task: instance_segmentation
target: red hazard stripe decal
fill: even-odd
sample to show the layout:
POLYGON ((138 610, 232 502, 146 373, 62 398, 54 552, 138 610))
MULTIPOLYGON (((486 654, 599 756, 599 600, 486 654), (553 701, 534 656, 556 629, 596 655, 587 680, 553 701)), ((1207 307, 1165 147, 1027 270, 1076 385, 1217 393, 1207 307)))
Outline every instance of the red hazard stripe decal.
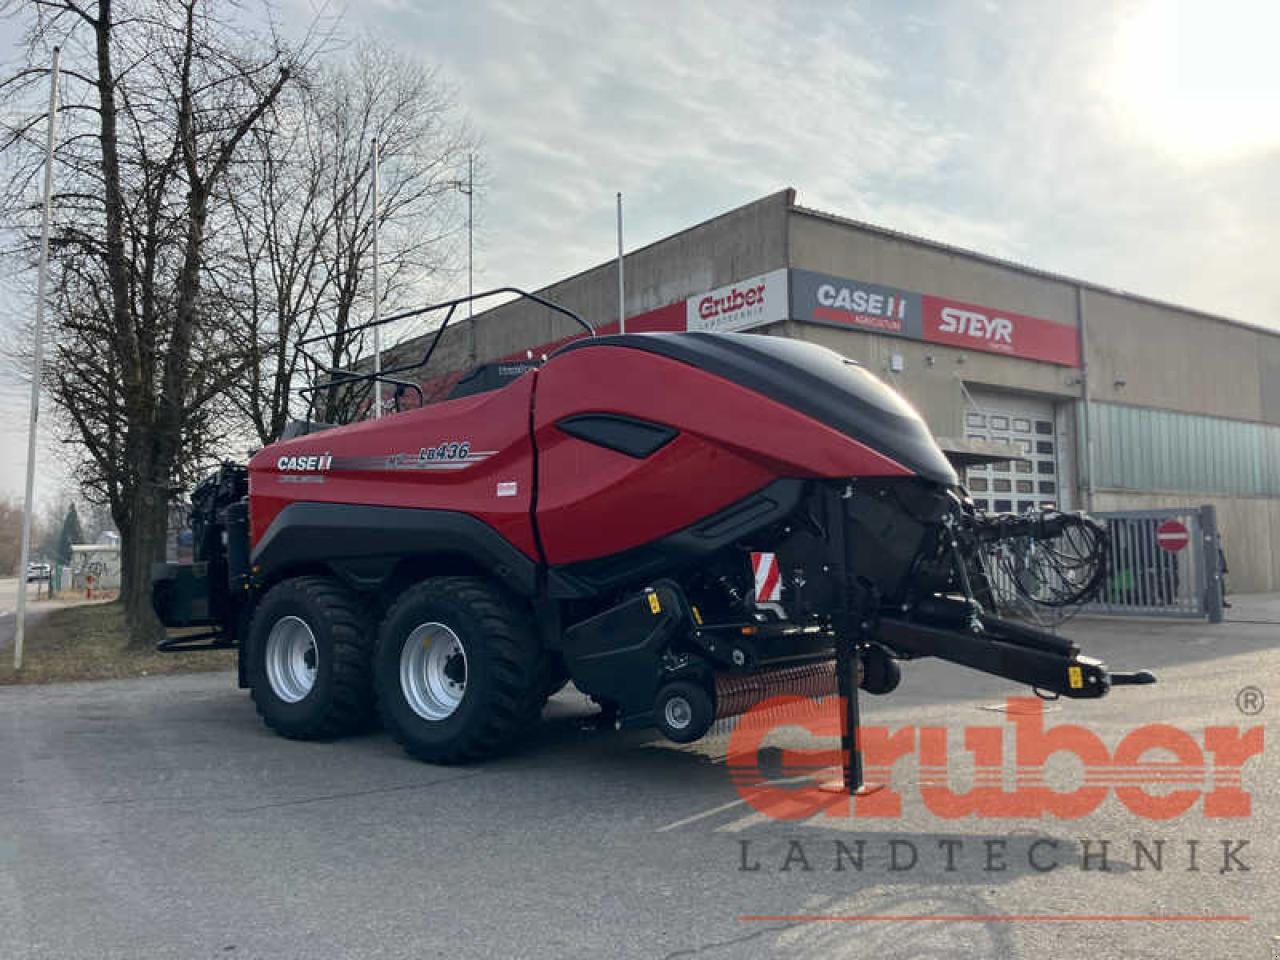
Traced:
POLYGON ((777 603, 780 599, 780 574, 776 554, 770 553, 752 553, 751 558, 755 583, 756 603, 777 603))

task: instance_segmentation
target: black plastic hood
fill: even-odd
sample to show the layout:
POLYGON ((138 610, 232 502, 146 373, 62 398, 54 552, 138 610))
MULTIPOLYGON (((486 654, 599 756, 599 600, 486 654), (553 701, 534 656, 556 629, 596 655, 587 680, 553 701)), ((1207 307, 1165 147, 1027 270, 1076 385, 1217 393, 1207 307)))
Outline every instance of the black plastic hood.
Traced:
POLYGON ((559 353, 597 346, 623 347, 646 351, 691 365, 755 391, 823 423, 889 457, 924 478, 949 486, 959 483, 956 474, 919 414, 904 398, 861 365, 825 347, 801 341, 758 334, 687 332, 620 335, 578 340, 560 349, 559 353))

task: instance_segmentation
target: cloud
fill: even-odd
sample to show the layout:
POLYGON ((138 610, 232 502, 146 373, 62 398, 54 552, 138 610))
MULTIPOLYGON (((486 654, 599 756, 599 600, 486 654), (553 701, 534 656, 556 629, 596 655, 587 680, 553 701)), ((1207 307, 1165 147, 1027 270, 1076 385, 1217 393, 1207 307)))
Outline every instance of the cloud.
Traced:
MULTIPOLYGON (((1280 295, 1266 253, 1280 232, 1280 131, 1259 120, 1255 129, 1213 127, 1217 140, 1233 137, 1231 150, 1177 144, 1176 131, 1142 104, 1162 95, 1142 66, 1174 60, 1179 85, 1169 102, 1213 103, 1245 84, 1256 117, 1269 99, 1273 118, 1280 116, 1269 74, 1201 77, 1186 61, 1187 33, 1201 23, 1190 15, 1158 30, 1164 10, 1141 5, 948 5, 903 13, 897 3, 618 4, 603 0, 445 5, 351 0, 349 16, 445 67, 485 141, 489 188, 478 197, 477 267, 484 281, 540 285, 605 260, 613 254, 613 192, 626 194, 627 244, 633 248, 790 184, 804 204, 1258 323, 1280 325, 1280 295), (1171 35, 1181 48, 1151 51, 1171 35)), ((1218 30, 1217 41, 1240 44, 1240 36, 1218 30)))

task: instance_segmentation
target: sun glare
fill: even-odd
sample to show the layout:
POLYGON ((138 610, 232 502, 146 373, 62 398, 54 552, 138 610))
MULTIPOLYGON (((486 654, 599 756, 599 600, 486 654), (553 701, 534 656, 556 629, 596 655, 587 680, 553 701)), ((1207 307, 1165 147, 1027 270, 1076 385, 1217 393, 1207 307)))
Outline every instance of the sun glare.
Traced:
POLYGON ((1137 135, 1189 160, 1212 160, 1280 148, 1280 58, 1276 54, 1276 40, 1280 33, 1280 4, 1274 0, 1225 0, 1221 2, 1155 0, 1142 5, 1123 21, 1116 35, 1116 52, 1106 91, 1123 113, 1125 122, 1137 135))

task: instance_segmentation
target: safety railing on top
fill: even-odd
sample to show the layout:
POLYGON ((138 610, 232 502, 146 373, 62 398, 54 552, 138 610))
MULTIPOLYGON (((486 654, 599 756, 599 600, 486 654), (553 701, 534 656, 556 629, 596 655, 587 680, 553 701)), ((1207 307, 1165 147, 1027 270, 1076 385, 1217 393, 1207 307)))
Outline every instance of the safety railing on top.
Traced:
POLYGON ((420 404, 423 399, 422 390, 416 382, 399 378, 398 374, 423 369, 428 365, 445 331, 460 306, 499 296, 510 295, 536 303, 568 318, 584 329, 590 337, 596 335, 595 328, 574 311, 541 296, 513 287, 500 287, 478 293, 440 302, 398 313, 390 316, 301 339, 296 344, 298 351, 321 374, 330 378, 326 381, 302 388, 297 392, 305 397, 326 390, 367 382, 382 382, 397 388, 398 393, 408 390, 416 391, 420 404), (420 360, 384 369, 361 372, 325 365, 308 346, 342 337, 351 338, 373 328, 423 316, 443 311, 444 317, 420 360))

